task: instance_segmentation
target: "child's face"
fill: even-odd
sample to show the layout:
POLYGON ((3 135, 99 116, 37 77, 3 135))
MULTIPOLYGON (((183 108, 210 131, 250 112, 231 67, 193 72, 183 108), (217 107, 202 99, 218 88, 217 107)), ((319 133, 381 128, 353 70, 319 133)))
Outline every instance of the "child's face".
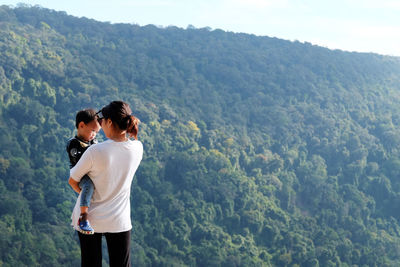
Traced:
POLYGON ((94 139, 99 131, 101 127, 97 121, 98 120, 94 120, 86 124, 84 122, 80 122, 78 126, 78 134, 77 132, 78 137, 88 142, 94 139))

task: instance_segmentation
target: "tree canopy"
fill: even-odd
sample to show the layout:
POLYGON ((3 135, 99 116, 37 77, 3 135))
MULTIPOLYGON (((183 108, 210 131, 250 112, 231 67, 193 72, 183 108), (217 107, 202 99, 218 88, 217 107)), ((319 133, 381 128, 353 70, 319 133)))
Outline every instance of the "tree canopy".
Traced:
POLYGON ((135 114, 141 121, 139 139, 143 142, 145 154, 132 186, 132 217, 133 221, 132 258, 134 266, 398 266, 400 262, 400 58, 364 53, 353 53, 319 47, 311 44, 208 29, 146 26, 106 23, 34 6, 20 5, 16 8, 0 5, 0 266, 78 266, 80 261, 79 247, 76 235, 70 226, 70 216, 76 196, 67 184, 69 166, 64 143, 74 135, 74 114, 81 108, 92 107, 98 109, 111 100, 121 99, 131 104, 135 114))

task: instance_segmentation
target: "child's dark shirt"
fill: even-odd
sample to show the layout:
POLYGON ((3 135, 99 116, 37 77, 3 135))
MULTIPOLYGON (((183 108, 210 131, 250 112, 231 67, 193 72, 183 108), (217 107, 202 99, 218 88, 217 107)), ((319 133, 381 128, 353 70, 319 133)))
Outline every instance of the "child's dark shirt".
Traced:
POLYGON ((73 138, 69 139, 66 146, 66 150, 68 154, 70 162, 70 168, 74 167, 88 147, 92 145, 97 143, 96 139, 91 140, 93 141, 86 142, 76 136, 73 138))

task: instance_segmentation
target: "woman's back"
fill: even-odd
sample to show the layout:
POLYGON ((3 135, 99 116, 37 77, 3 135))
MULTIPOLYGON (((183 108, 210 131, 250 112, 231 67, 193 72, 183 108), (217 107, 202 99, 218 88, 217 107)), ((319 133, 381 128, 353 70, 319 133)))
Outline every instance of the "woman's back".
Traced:
MULTIPOLYGON (((130 190, 133 177, 141 161, 143 152, 142 142, 129 140, 122 142, 116 142, 112 140, 107 141, 91 146, 82 157, 75 168, 71 169, 71 178, 80 177, 87 173, 92 180, 95 188, 91 206, 90 205, 88 215, 92 226, 96 232, 120 232, 130 230, 132 227, 130 217, 130 190)), ((79 217, 79 199, 73 211, 72 222, 76 222, 79 217)))

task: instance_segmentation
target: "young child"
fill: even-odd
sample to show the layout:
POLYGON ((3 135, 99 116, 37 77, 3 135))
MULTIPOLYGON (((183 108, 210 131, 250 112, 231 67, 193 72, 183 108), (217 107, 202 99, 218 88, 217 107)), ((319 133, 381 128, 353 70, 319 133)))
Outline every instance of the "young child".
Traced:
MULTIPOLYGON (((70 162, 70 168, 74 167, 89 146, 97 143, 96 136, 100 129, 101 128, 98 122, 98 117, 95 110, 91 109, 84 109, 76 113, 76 121, 77 135, 69 140, 68 140, 66 148, 70 162)), ((88 175, 85 175, 81 180, 79 184, 81 191, 80 207, 81 213, 78 223, 81 233, 86 234, 93 234, 94 232, 93 228, 91 227, 87 217, 88 215, 88 209, 94 191, 94 187, 93 183, 88 175)))

